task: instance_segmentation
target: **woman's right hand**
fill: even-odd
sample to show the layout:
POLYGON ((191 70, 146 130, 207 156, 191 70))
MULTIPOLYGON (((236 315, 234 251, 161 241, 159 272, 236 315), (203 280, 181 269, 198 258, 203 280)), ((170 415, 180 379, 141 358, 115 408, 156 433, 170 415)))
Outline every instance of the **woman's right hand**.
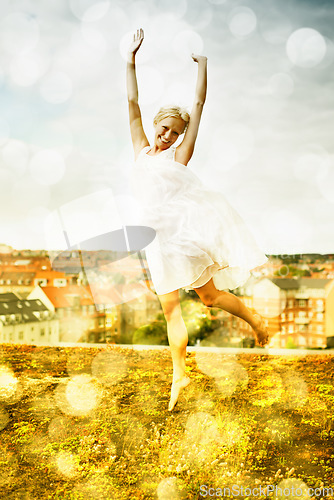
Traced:
POLYGON ((130 45, 128 53, 131 54, 135 55, 142 43, 144 38, 144 33, 143 29, 138 29, 136 33, 134 35, 132 43, 130 45))

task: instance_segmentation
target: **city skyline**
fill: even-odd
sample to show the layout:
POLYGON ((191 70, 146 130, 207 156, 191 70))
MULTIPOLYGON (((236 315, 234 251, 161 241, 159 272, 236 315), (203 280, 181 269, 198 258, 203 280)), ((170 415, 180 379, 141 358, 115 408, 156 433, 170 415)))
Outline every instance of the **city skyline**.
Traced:
POLYGON ((66 208, 75 206, 77 212, 63 222, 67 225, 79 222, 82 228, 79 239, 87 239, 102 233, 119 229, 134 211, 129 196, 128 177, 133 160, 128 123, 125 81, 126 49, 135 29, 142 27, 146 36, 137 58, 139 90, 144 126, 150 140, 153 134, 152 119, 160 105, 176 102, 191 108, 194 93, 197 69, 190 56, 192 52, 208 55, 208 93, 194 156, 188 166, 204 183, 222 193, 245 219, 266 254, 332 253, 334 245, 334 147, 332 139, 333 109, 333 68, 334 50, 332 30, 334 7, 330 2, 293 1, 282 4, 275 0, 234 2, 229 0, 159 2, 58 0, 34 5, 23 0, 1 4, 0 43, 0 241, 16 248, 63 248, 63 233, 56 234, 50 221, 66 208), (110 197, 99 211, 88 200, 99 198, 101 193, 110 197))

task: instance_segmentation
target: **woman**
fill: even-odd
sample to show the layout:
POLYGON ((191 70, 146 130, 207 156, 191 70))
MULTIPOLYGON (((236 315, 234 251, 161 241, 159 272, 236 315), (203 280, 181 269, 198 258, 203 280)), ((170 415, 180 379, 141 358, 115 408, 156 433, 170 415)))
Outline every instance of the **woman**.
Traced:
POLYGON ((268 340, 268 334, 260 315, 252 313, 239 298, 223 289, 235 289, 247 280, 250 270, 264 263, 267 259, 257 246, 242 220, 221 195, 207 189, 187 167, 193 153, 206 94, 207 80, 207 57, 192 54, 192 58, 198 65, 198 73, 194 104, 190 115, 180 107, 161 108, 154 120, 155 131, 154 142, 151 148, 143 129, 138 99, 138 91, 135 67, 135 56, 144 39, 143 29, 139 29, 135 35, 128 52, 127 75, 127 86, 131 135, 136 159, 133 176, 133 188, 142 208, 142 220, 156 231, 156 238, 145 251, 153 282, 167 322, 167 330, 173 364, 173 375, 169 411, 173 409, 178 399, 180 391, 191 382, 185 373, 186 348, 188 341, 187 331, 182 317, 179 296, 179 288, 193 288, 205 305, 222 309, 248 322, 254 331, 258 345, 264 345, 268 340), (178 147, 172 146, 182 134, 186 134, 178 147))

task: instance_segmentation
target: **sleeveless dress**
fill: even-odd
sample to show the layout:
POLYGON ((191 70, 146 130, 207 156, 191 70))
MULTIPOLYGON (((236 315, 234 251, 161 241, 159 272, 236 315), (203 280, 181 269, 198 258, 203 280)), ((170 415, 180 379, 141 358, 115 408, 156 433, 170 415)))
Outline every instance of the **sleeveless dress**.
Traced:
POLYGON ((266 262, 267 258, 258 247, 252 235, 242 219, 221 194, 206 187, 190 169, 175 160, 175 147, 171 147, 155 156, 151 156, 147 154, 151 147, 147 146, 139 154, 133 168, 131 178, 131 189, 138 206, 140 223, 156 230, 156 237, 145 249, 147 261, 153 284, 157 294, 165 294, 180 288, 190 289, 202 286, 212 278, 217 289, 224 290, 232 290, 244 284, 250 276, 250 271, 266 262))

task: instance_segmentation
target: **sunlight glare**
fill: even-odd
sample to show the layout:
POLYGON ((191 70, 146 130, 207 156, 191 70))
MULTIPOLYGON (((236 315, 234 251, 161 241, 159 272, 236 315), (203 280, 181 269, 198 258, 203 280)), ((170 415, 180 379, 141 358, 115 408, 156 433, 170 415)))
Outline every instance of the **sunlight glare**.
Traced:
POLYGON ((180 500, 186 497, 182 493, 182 488, 185 488, 185 483, 178 478, 173 476, 174 477, 169 477, 162 479, 158 486, 157 491, 157 496, 158 500, 180 500))
POLYGON ((72 408, 75 414, 86 414, 97 407, 99 403, 101 396, 100 390, 89 375, 81 374, 83 375, 76 375, 68 382, 66 390, 66 397, 72 408))
POLYGON ((79 416, 83 416, 87 415, 97 408, 102 397, 102 390, 94 380, 87 374, 72 376, 68 383, 59 385, 56 389, 55 394, 56 401, 59 407, 65 414, 79 416))
POLYGON ((0 364, 0 401, 8 402, 15 394, 17 390, 18 384, 18 380, 12 370, 6 366, 0 364))
POLYGON ((198 367, 202 372, 215 379, 216 384, 220 392, 226 397, 232 396, 238 385, 243 386, 247 386, 248 382, 248 375, 246 369, 239 363, 229 357, 212 353, 208 353, 196 351, 195 356, 198 367))
POLYGON ((284 479, 277 484, 277 495, 275 488, 273 498, 276 500, 282 499, 287 500, 294 500, 297 498, 301 500, 311 500, 311 496, 308 493, 308 487, 302 480, 293 478, 287 478, 289 479, 284 479))
POLYGON ((65 450, 61 450, 55 457, 55 462, 58 472, 67 478, 72 478, 76 477, 79 473, 78 466, 79 458, 75 455, 65 450))
POLYGON ((189 417, 186 424, 185 435, 182 444, 182 453, 187 457, 190 462, 194 462, 200 466, 206 464, 208 460, 214 458, 222 438, 217 419, 209 413, 203 412, 196 412, 189 417))
POLYGON ((229 447, 229 448, 234 446, 242 440, 248 441, 248 436, 236 417, 236 416, 231 413, 222 413, 220 417, 219 427, 221 435, 220 444, 229 447))
POLYGON ((125 376, 127 372, 127 364, 123 356, 115 352, 104 351, 96 355, 93 360, 91 368, 93 376, 98 379, 100 383, 105 384, 109 384, 113 385, 119 383, 125 376))
POLYGON ((282 374, 282 377, 285 390, 285 402, 284 404, 285 408, 292 409, 300 408, 306 404, 308 396, 308 388, 307 384, 303 378, 301 374, 292 370, 288 370, 288 371, 282 374))

